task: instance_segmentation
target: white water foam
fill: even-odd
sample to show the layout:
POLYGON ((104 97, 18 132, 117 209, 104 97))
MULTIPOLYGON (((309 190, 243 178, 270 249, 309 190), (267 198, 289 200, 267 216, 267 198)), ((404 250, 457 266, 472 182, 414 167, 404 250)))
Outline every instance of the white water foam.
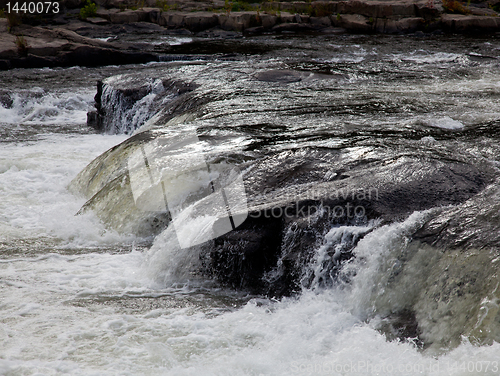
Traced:
POLYGON ((445 117, 437 118, 432 118, 425 121, 424 120, 424 124, 428 125, 428 126, 452 130, 462 129, 464 126, 464 124, 447 116, 443 116, 445 117))
POLYGON ((448 116, 420 116, 403 122, 407 127, 421 126, 437 128, 445 129, 450 130, 459 130, 464 128, 465 124, 448 116))
MULTIPOLYGON (((404 223, 377 228, 362 240, 354 250, 360 261, 352 264, 358 274, 353 278, 352 289, 305 290, 299 298, 290 298, 277 302, 254 298, 241 308, 220 311, 189 300, 181 290, 173 294, 171 289, 155 280, 147 266, 152 257, 135 251, 127 254, 93 254, 66 256, 51 254, 36 258, 18 258, 0 263, 1 282, 0 297, 0 374, 8 376, 28 374, 49 375, 231 375, 470 375, 466 367, 481 368, 484 375, 498 375, 497 357, 500 347, 497 343, 487 347, 476 347, 465 341, 456 349, 436 358, 421 352, 411 343, 387 340, 366 317, 366 302, 377 283, 377 272, 386 255, 425 218, 425 213, 416 213, 404 223), (166 305, 135 312, 122 308, 125 303, 141 306, 146 299, 157 301, 170 292, 166 305)), ((174 255, 169 242, 177 237, 166 230, 155 244, 154 263, 168 264, 174 255)), ((181 251, 176 257, 190 259, 190 250, 181 251)))
POLYGON ((91 160, 107 149, 124 140, 125 136, 107 136, 95 135, 73 136, 50 134, 36 144, 23 144, 5 143, 0 150, 0 194, 3 198, 0 202, 0 241, 11 241, 17 239, 47 237, 60 241, 69 246, 95 245, 103 242, 113 242, 121 239, 112 231, 108 231, 91 212, 80 216, 74 216, 86 200, 81 197, 76 197, 67 190, 68 182, 91 160))
POLYGON ((396 60, 410 61, 412 62, 426 64, 441 63, 459 61, 463 58, 466 62, 466 58, 464 55, 453 53, 440 52, 434 53, 423 50, 419 50, 408 54, 394 54, 393 57, 396 60))
POLYGON ((79 124, 86 121, 86 115, 93 101, 93 96, 92 92, 71 93, 65 92, 47 92, 41 88, 35 88, 10 94, 12 103, 8 104, 0 104, 0 122, 8 124, 30 124, 34 125, 47 124, 79 124))
POLYGON ((160 37, 151 42, 151 44, 156 45, 167 44, 171 46, 175 46, 180 45, 187 43, 191 43, 193 41, 192 38, 186 37, 182 37, 164 36, 160 36, 160 37))

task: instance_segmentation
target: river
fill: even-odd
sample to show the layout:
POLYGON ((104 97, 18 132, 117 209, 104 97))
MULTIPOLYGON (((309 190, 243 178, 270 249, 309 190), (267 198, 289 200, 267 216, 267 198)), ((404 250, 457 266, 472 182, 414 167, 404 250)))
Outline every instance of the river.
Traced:
POLYGON ((0 73, 0 329, 0 374, 5 375, 393 375, 500 375, 499 240, 500 42, 496 37, 430 36, 267 35, 234 40, 200 40, 180 37, 179 55, 164 57, 168 61, 137 66, 88 68, 18 69, 0 73), (358 188, 378 187, 396 186, 390 200, 382 198, 372 212, 382 214, 356 222, 339 220, 322 226, 308 245, 313 253, 305 263, 295 291, 275 298, 244 288, 234 288, 199 272, 199 254, 173 245, 171 229, 162 229, 159 234, 118 230, 102 217, 121 218, 124 208, 79 211, 89 198, 70 189, 77 175, 96 157, 130 138, 133 130, 155 114, 151 112, 129 123, 125 114, 119 124, 102 134, 86 125, 86 115, 93 108, 97 80, 119 75, 113 82, 120 82, 132 76, 141 81, 165 77, 193 83, 198 101, 192 117, 172 124, 169 133, 195 128, 212 158, 222 157, 242 170, 250 206, 262 205, 258 200, 265 184, 276 194, 269 200, 281 201, 279 190, 302 186, 311 181, 350 181, 358 188), (431 229, 454 218, 461 222, 432 244, 425 239, 431 229), (333 253, 345 246, 354 257, 334 269, 326 267, 333 253), (419 329, 396 332, 405 316, 419 329), (280 174, 288 168, 301 174, 280 174), (439 179, 426 177, 434 169, 439 179), (406 205, 414 199, 420 206, 406 205))

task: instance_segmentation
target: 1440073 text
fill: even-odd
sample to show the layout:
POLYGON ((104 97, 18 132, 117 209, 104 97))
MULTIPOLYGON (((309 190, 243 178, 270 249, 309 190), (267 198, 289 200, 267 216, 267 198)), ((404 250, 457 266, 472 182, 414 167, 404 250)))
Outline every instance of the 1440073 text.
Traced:
POLYGON ((10 2, 6 4, 7 9, 7 13, 13 13, 20 14, 18 13, 31 14, 38 14, 59 13, 59 2, 25 2, 21 3, 17 2, 13 3, 10 2))

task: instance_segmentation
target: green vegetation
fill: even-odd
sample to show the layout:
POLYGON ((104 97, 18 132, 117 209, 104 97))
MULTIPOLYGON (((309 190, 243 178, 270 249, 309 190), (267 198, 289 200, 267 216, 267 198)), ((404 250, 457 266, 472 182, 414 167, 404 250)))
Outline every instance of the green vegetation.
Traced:
POLYGON ((260 16, 260 12, 265 12, 269 14, 276 15, 277 12, 275 3, 264 0, 253 1, 250 3, 245 0, 235 0, 237 1, 229 0, 225 0, 224 7, 218 9, 210 8, 209 11, 218 12, 225 12, 228 16, 231 12, 246 11, 254 11, 259 12, 259 18, 260 16))
POLYGON ((81 9, 79 15, 80 19, 85 19, 89 17, 95 17, 96 15, 97 10, 97 6, 96 4, 91 2, 91 0, 87 0, 86 3, 86 5, 82 8, 81 9))
POLYGON ((241 11, 254 11, 259 10, 259 6, 257 5, 253 5, 243 0, 229 1, 231 0, 225 0, 224 8, 223 11, 224 11, 229 15, 232 11, 236 12, 241 11))
POLYGON ((178 8, 178 4, 176 3, 169 5, 166 0, 156 0, 156 6, 166 12, 170 10, 177 10, 178 8))
POLYGON ((275 10, 272 3, 262 3, 260 7, 262 11, 263 11, 274 16, 276 15, 276 8, 275 10))
POLYGON ((443 7, 447 12, 452 13, 465 14, 469 14, 470 12, 468 9, 468 5, 470 4, 470 0, 467 4, 467 8, 460 2, 456 0, 442 0, 443 4, 443 7))
POLYGON ((4 18, 6 17, 5 15, 5 11, 4 9, 0 9, 0 18, 4 18))
POLYGON ((232 11, 253 11, 258 10, 258 6, 254 6, 246 2, 242 1, 235 1, 237 2, 233 2, 232 9, 232 11))
POLYGON ((21 15, 16 14, 11 12, 12 13, 6 13, 6 16, 8 24, 8 32, 10 33, 13 27, 20 25, 22 22, 21 15))
POLYGON ((143 0, 139 1, 136 1, 134 5, 130 6, 129 9, 134 10, 143 9, 145 5, 145 1, 143 0))
POLYGON ((311 8, 313 9, 312 10, 310 14, 311 16, 320 17, 328 16, 332 14, 332 13, 326 4, 320 3, 311 8))
POLYGON ((229 2, 229 0, 225 0, 225 2, 224 9, 227 14, 228 15, 229 15, 232 9, 232 2, 229 2))
MULTIPOLYGON (((228 16, 231 12, 244 11, 255 11, 260 13, 264 13, 280 17, 282 12, 288 12, 292 14, 298 13, 299 14, 305 14, 318 17, 330 16, 332 13, 332 7, 326 3, 312 4, 310 0, 308 0, 307 6, 300 4, 296 6, 292 4, 292 0, 286 2, 291 4, 282 6, 281 2, 262 0, 226 0, 223 8, 216 9, 210 8, 209 11, 220 12, 225 12, 228 16)), ((162 0, 157 0, 157 3, 162 0)))
POLYGON ((16 40, 15 41, 18 51, 18 53, 22 56, 26 56, 29 47, 27 42, 23 35, 19 36, 16 36, 16 40))

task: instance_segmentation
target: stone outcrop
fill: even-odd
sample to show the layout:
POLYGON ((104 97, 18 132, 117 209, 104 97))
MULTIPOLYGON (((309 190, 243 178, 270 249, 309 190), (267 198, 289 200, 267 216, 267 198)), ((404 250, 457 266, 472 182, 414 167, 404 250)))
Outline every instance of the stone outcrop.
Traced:
POLYGON ((445 14, 441 16, 441 21, 444 29, 455 32, 489 31, 495 31, 500 30, 500 17, 478 16, 469 15, 449 14, 445 14))
MULTIPOLYGON (((17 35, 5 32, 0 33, 0 69, 43 67, 70 66, 78 65, 83 66, 96 66, 116 64, 124 64, 143 63, 158 60, 157 55, 152 53, 140 51, 132 51, 125 45, 114 45, 98 40, 84 37, 70 30, 58 27, 48 28, 21 26, 15 30, 17 35)), ((0 27, 7 25, 0 23, 0 27)))
MULTIPOLYGON (((417 234, 420 241, 432 244, 458 244, 473 235, 480 237, 472 244, 482 247, 484 241, 498 244, 499 221, 492 224, 490 237, 482 236, 483 223, 499 213, 499 204, 481 205, 477 203, 492 202, 498 195, 498 185, 491 185, 496 173, 493 166, 450 158, 445 161, 431 150, 423 159, 420 155, 401 152, 406 156, 398 162, 387 163, 389 154, 386 147, 381 147, 369 163, 361 163, 357 156, 352 159, 331 149, 311 147, 305 152, 301 149, 271 151, 256 159, 247 160, 240 165, 245 185, 247 207, 249 215, 243 224, 234 230, 205 244, 200 253, 203 263, 202 271, 225 285, 271 296, 290 295, 312 281, 303 278, 304 266, 308 265, 327 230, 337 225, 360 226, 374 219, 389 223, 406 218, 412 213, 432 208, 444 208, 442 216, 427 223, 423 230, 417 234), (471 233, 470 217, 481 224, 471 233), (363 216, 355 216, 355 208, 362 208, 363 216), (338 172, 333 177, 327 173, 334 170, 338 172), (463 205, 450 209, 445 209, 449 205, 463 205), (337 215, 340 208, 345 215, 337 215)), ((128 181, 127 156, 146 141, 168 139, 171 135, 171 125, 189 118, 193 121, 209 107, 226 99, 202 95, 204 80, 187 83, 177 80, 177 75, 175 80, 165 77, 157 77, 150 82, 162 82, 163 91, 157 91, 159 107, 151 107, 151 117, 146 127, 95 160, 73 180, 71 187, 89 199, 83 209, 92 210, 106 223, 120 231, 158 232, 169 222, 164 213, 140 212, 135 206, 128 181), (171 98, 174 92, 178 95, 164 105, 161 96, 171 98)), ((120 77, 106 79, 107 91, 100 83, 96 97, 96 107, 102 120, 101 129, 107 129, 106 121, 119 117, 151 92, 151 86, 145 85, 143 77, 120 77), (117 100, 109 101, 109 90, 115 91, 117 100)), ((308 81, 310 73, 288 69, 272 69, 258 72, 252 77, 256 80, 282 85, 308 81)), ((344 244, 338 255, 340 261, 350 259, 358 237, 344 244)), ((340 265, 332 263, 326 266, 333 277, 340 265)), ((215 158, 225 160, 226 154, 217 151, 215 158)), ((329 255, 333 258, 337 248, 331 247, 329 255)), ((241 158, 231 149, 231 158, 241 158)), ((265 110, 276 115, 276 111, 269 107, 265 110)), ((229 111, 224 116, 231 116, 229 111)))
MULTIPOLYGON (((75 64, 89 66, 130 63, 142 63, 158 59, 153 46, 101 41, 81 36, 98 36, 99 32, 91 33, 92 29, 101 26, 111 27, 106 34, 135 33, 134 25, 147 24, 157 27, 153 32, 183 31, 187 34, 213 30, 254 34, 269 32, 306 32, 315 31, 324 32, 383 33, 394 34, 419 32, 429 32, 439 29, 448 32, 468 33, 500 31, 500 18, 498 13, 484 4, 480 7, 471 5, 465 9, 468 14, 447 14, 437 0, 435 4, 426 0, 381 1, 364 0, 295 2, 271 2, 261 6, 261 10, 236 12, 225 10, 223 1, 199 2, 182 1, 177 4, 170 0, 161 3, 163 8, 155 7, 158 2, 150 0, 144 2, 145 7, 134 10, 124 8, 138 5, 127 0, 95 0, 100 7, 94 17, 89 17, 84 22, 76 20, 77 8, 76 0, 61 1, 61 6, 68 11, 65 15, 51 16, 47 18, 28 17, 25 21, 35 27, 24 25, 14 27, 7 33, 7 19, 0 19, 0 68, 66 66, 75 64)), ((136 30, 141 33, 146 27, 139 25, 136 30)))
MULTIPOLYGON (((404 33, 442 28, 454 32, 499 31, 500 27, 498 13, 491 9, 471 6, 467 9, 470 14, 466 15, 445 13, 443 8, 438 2, 431 4, 425 0, 383 1, 359 0, 343 1, 283 2, 268 2, 263 11, 227 12, 222 9, 218 11, 205 11, 211 7, 193 8, 189 2, 184 2, 175 10, 163 10, 159 8, 144 8, 134 11, 128 10, 121 12, 116 9, 100 9, 97 15, 114 23, 128 23, 142 21, 155 23, 170 29, 185 28, 194 32, 210 29, 217 26, 225 30, 244 32, 249 29, 252 33, 272 29, 276 32, 288 31, 319 30, 333 26, 344 28, 349 32, 374 33, 404 33), (201 8, 202 12, 191 12, 201 8), (192 10, 186 13, 186 9, 192 10)), ((102 4, 112 4, 106 0, 102 0, 102 4)))

